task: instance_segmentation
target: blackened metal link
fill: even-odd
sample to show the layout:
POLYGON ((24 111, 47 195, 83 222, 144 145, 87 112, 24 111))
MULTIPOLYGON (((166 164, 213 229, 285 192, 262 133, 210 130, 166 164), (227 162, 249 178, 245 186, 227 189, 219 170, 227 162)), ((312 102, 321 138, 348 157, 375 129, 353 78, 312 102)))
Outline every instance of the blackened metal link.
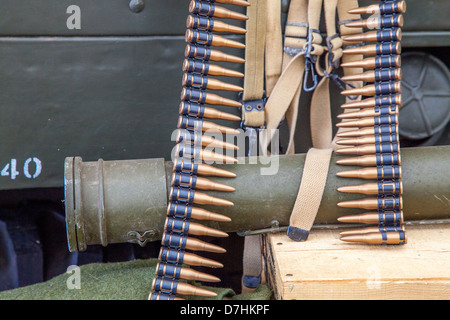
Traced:
POLYGON ((383 180, 385 181, 380 181, 376 184, 378 184, 378 194, 389 195, 400 195, 401 193, 401 183, 399 180, 395 180, 389 181, 383 180))
POLYGON ((377 169, 377 180, 387 180, 400 179, 401 177, 401 167, 397 165, 392 165, 390 166, 384 165, 382 166, 378 166, 377 169))
POLYGON ((165 247, 181 250, 185 250, 186 246, 187 238, 187 236, 182 234, 177 234, 165 232, 162 239, 162 245, 167 246, 165 247))

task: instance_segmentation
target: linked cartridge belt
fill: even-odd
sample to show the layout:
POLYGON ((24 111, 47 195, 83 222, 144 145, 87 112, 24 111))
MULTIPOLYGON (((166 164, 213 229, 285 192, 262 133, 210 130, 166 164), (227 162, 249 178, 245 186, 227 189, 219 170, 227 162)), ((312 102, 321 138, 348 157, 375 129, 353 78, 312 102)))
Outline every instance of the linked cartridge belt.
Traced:
POLYGON ((207 146, 222 149, 236 150, 237 146, 203 135, 205 131, 219 133, 239 133, 234 129, 204 119, 217 119, 233 121, 241 121, 240 117, 205 106, 205 104, 233 107, 241 107, 241 103, 207 91, 214 90, 242 92, 244 88, 214 78, 211 76, 243 77, 242 73, 212 64, 208 61, 219 61, 237 63, 245 62, 241 58, 226 54, 210 47, 229 47, 243 49, 245 45, 217 34, 219 32, 242 34, 247 30, 218 20, 217 18, 240 20, 247 20, 246 16, 216 5, 215 2, 248 7, 248 2, 241 0, 202 1, 192 0, 189 7, 190 14, 187 20, 185 59, 182 66, 183 70, 181 100, 179 111, 177 142, 167 212, 156 275, 152 285, 152 291, 149 296, 149 300, 173 300, 179 295, 216 296, 214 292, 188 284, 182 280, 193 280, 214 282, 221 281, 216 277, 180 266, 183 264, 193 266, 223 267, 222 263, 201 257, 189 251, 204 251, 224 253, 224 249, 192 237, 193 235, 202 236, 226 237, 227 233, 195 222, 190 219, 219 221, 224 222, 231 221, 226 216, 200 208, 199 204, 223 207, 233 206, 233 202, 210 195, 206 191, 233 192, 234 188, 225 184, 211 181, 203 176, 236 177, 232 172, 204 164, 201 161, 215 161, 233 163, 238 162, 235 158, 216 153, 202 148, 207 146))
POLYGON ((345 96, 361 96, 368 97, 360 101, 350 102, 343 105, 343 109, 354 108, 360 111, 345 112, 338 117, 343 120, 336 126, 348 129, 339 133, 337 143, 340 147, 336 152, 340 154, 358 156, 339 160, 338 165, 347 165, 366 166, 367 168, 340 171, 337 175, 344 178, 353 178, 375 180, 375 182, 337 188, 339 192, 373 195, 373 197, 337 203, 339 207, 373 210, 377 211, 363 214, 343 216, 337 220, 347 223, 357 223, 378 224, 374 227, 343 232, 341 240, 352 242, 361 242, 371 244, 403 244, 407 243, 403 222, 402 173, 398 132, 398 109, 401 104, 401 49, 400 42, 402 37, 401 28, 404 22, 402 14, 406 9, 405 1, 385 1, 367 7, 351 9, 350 14, 379 14, 378 18, 368 18, 345 23, 346 27, 355 28, 377 29, 347 36, 342 39, 351 43, 369 42, 369 44, 344 50, 344 54, 361 54, 368 57, 360 60, 341 64, 345 68, 357 67, 371 70, 359 74, 343 77, 343 81, 363 81, 367 84, 359 88, 353 88, 342 91, 345 96))

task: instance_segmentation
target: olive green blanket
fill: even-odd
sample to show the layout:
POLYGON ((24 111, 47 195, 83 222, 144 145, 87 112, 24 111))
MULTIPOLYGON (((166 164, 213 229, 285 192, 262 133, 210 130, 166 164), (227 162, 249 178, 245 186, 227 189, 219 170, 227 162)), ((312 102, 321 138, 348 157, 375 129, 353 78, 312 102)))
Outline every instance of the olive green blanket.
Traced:
MULTIPOLYGON (((45 282, 2 292, 0 292, 0 300, 146 300, 151 290, 151 284, 154 277, 157 259, 149 259, 145 260, 136 260, 128 262, 112 263, 97 263, 85 265, 65 274, 62 274, 52 279, 45 282)), ((271 293, 269 289, 266 285, 262 284, 252 294, 236 294, 233 290, 225 288, 203 287, 215 292, 219 295, 212 299, 235 300, 267 300, 271 299, 271 293)), ((203 297, 189 296, 185 296, 186 299, 204 299, 203 297)))

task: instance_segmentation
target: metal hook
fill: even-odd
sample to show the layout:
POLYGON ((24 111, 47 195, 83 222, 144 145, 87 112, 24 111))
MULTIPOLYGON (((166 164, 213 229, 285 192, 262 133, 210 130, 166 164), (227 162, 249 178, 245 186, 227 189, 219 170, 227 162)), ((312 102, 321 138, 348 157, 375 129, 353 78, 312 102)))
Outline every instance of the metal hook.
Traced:
POLYGON ((303 90, 307 92, 312 91, 317 87, 318 83, 318 78, 314 70, 314 65, 311 61, 310 58, 306 58, 305 61, 305 70, 303 84, 303 90), (309 87, 307 87, 307 84, 308 76, 311 71, 311 78, 313 82, 313 86, 309 87))

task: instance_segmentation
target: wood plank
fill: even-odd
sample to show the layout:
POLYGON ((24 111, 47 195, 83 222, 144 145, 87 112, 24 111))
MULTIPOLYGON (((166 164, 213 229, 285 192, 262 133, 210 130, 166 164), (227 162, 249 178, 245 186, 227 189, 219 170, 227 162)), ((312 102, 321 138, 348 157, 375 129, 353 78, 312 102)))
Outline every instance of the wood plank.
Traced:
POLYGON ((450 299, 450 224, 439 224, 435 225, 407 225, 408 244, 401 246, 373 246, 339 241, 339 230, 313 230, 307 242, 294 242, 283 233, 267 235, 265 245, 266 277, 277 299, 450 299))

